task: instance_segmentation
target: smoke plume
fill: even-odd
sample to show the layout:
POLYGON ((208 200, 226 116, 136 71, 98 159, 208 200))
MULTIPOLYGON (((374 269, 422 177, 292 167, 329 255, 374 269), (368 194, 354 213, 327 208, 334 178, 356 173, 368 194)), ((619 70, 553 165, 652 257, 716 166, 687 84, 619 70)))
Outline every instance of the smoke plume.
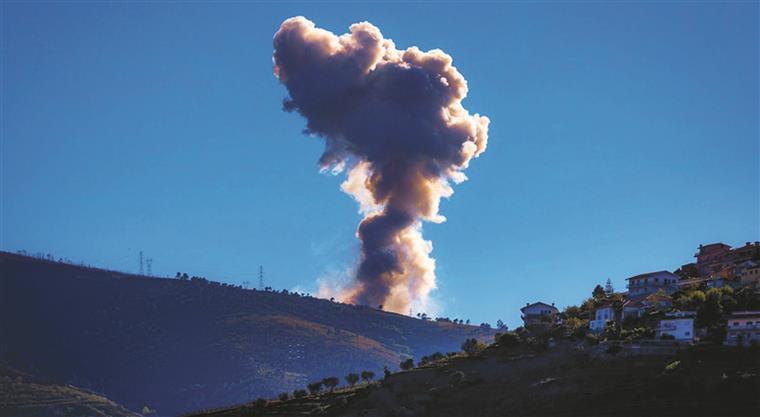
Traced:
POLYGON ((354 281, 339 295, 344 301, 375 306, 383 304, 385 310, 406 313, 413 304, 425 305, 431 290, 435 289, 435 261, 429 256, 433 245, 422 237, 423 221, 439 223, 446 219, 439 213, 439 201, 453 194, 451 184, 465 181, 464 171, 472 158, 479 156, 486 149, 489 118, 470 114, 461 104, 467 93, 467 82, 452 64, 452 58, 441 50, 422 51, 416 47, 397 50, 392 40, 384 38, 378 28, 367 22, 352 24, 349 33, 338 36, 315 25, 304 17, 293 17, 284 21, 274 37, 274 74, 288 90, 289 96, 284 102, 285 111, 296 111, 306 119, 305 133, 322 136, 327 144, 319 161, 320 169, 337 173, 347 170, 347 178, 340 188, 355 198, 364 217, 358 228, 357 235, 361 242, 361 256, 354 281))

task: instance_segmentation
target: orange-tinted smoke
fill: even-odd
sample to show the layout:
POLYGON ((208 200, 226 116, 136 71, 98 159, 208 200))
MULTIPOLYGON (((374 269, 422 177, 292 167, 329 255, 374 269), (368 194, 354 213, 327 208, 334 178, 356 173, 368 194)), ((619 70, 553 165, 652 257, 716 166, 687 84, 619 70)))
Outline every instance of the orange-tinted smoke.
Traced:
POLYGON ((453 194, 451 184, 466 180, 463 171, 472 159, 486 150, 489 118, 476 114, 472 115, 460 104, 467 94, 467 82, 452 64, 452 58, 440 50, 422 51, 415 47, 398 50, 390 39, 384 39, 378 28, 367 22, 351 25, 349 33, 338 36, 319 28, 303 17, 294 17, 284 21, 274 37, 274 72, 290 95, 283 103, 287 111, 296 111, 307 119, 306 132, 325 138, 326 148, 319 161, 321 169, 337 172, 348 168, 348 176, 341 188, 357 200, 364 217, 357 231, 361 244, 361 256, 354 281, 341 294, 345 301, 375 306, 383 305, 386 310, 407 313, 412 305, 424 307, 432 290, 436 288, 435 262, 430 256, 433 244, 422 237, 422 222, 441 222, 446 219, 438 213, 440 200, 453 194))

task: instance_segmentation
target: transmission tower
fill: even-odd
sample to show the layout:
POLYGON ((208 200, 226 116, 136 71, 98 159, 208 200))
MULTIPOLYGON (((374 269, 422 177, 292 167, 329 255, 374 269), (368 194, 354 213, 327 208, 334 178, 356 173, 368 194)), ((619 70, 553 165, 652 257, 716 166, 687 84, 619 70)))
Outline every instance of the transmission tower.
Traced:
POLYGON ((144 262, 143 253, 141 250, 139 253, 139 275, 144 275, 144 262))
POLYGON ((259 272, 259 290, 264 290, 264 277, 263 266, 260 265, 259 272))
POLYGON ((145 260, 146 264, 146 268, 147 276, 152 276, 152 264, 153 260, 152 258, 148 258, 145 260))

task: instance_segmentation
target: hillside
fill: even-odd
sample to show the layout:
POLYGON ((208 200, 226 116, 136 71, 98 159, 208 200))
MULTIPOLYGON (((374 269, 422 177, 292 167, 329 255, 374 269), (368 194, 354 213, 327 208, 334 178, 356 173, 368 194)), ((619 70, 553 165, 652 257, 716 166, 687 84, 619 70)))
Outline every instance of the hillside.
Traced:
POLYGON ((357 307, 299 295, 247 290, 206 281, 152 278, 41 260, 0 252, 0 314, 1 318, 0 360, 21 371, 101 393, 133 410, 139 410, 146 405, 164 415, 248 401, 303 387, 313 379, 365 370, 381 374, 383 366, 395 366, 405 357, 458 350, 463 340, 469 337, 491 340, 494 332, 477 327, 424 321, 365 307, 357 307))
POLYGON ((716 347, 693 347, 650 355, 629 355, 624 351, 615 355, 604 353, 604 346, 593 347, 582 342, 565 342, 546 352, 505 352, 493 347, 476 357, 457 357, 408 371, 393 374, 380 383, 287 401, 272 401, 266 405, 250 404, 198 413, 192 417, 278 416, 283 417, 316 414, 334 417, 414 417, 573 416, 717 416, 760 416, 760 354, 757 350, 716 347))
POLYGON ((9 369, 0 365, 0 416, 27 417, 52 416, 69 417, 99 417, 103 416, 116 417, 139 417, 140 415, 130 411, 108 399, 94 393, 71 386, 49 383, 9 369))

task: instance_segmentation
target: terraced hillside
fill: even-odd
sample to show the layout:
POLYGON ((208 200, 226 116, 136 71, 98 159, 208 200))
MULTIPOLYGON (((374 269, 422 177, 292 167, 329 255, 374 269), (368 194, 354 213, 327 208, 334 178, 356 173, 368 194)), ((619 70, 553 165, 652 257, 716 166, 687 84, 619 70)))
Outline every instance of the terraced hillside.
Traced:
POLYGON ((53 416, 66 417, 139 417, 140 415, 129 410, 100 395, 71 386, 60 385, 43 382, 15 372, 9 371, 0 366, 0 416, 27 417, 53 416))
POLYGON ((211 282, 152 278, 39 260, 0 252, 0 313, 3 317, 0 341, 0 361, 25 372, 102 393, 133 410, 139 410, 146 405, 166 415, 242 402, 304 387, 311 380, 365 370, 381 374, 383 366, 396 366, 402 358, 457 350, 465 338, 492 339, 493 332, 478 327, 424 321, 365 307, 358 307, 298 295, 246 290, 211 282))
POLYGON ((597 354, 589 354, 590 350, 601 351, 581 342, 563 342, 556 347, 542 353, 504 352, 492 348, 477 357, 454 357, 408 371, 396 373, 377 383, 284 401, 273 400, 266 404, 249 403, 233 407, 204 411, 187 417, 237 417, 241 416, 290 417, 317 415, 336 417, 377 417, 394 416, 417 417, 580 416, 760 416, 760 354, 759 350, 718 347, 685 347, 670 354, 655 355, 597 354))

